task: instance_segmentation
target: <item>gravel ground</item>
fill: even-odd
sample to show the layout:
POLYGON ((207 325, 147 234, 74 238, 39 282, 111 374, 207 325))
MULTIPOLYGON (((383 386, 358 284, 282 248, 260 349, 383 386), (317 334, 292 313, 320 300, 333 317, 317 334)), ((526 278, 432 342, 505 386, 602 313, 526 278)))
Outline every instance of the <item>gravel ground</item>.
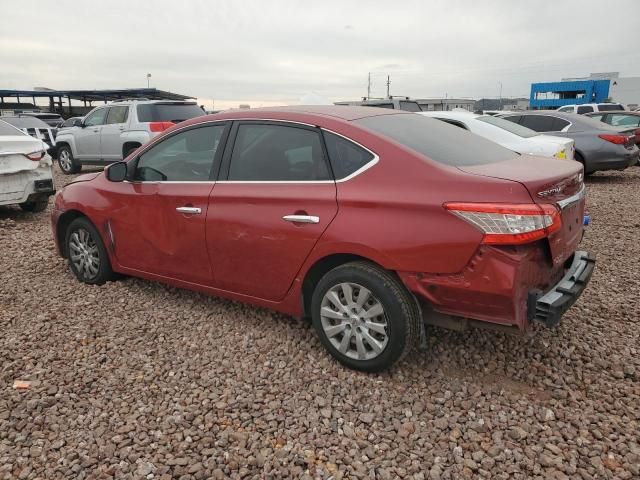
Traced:
MULTIPOLYGON (((594 219, 583 245, 598 255, 597 268, 588 290, 555 330, 539 328, 525 338, 475 330, 459 333, 429 328, 429 352, 413 354, 388 373, 372 375, 343 369, 325 352, 308 324, 264 310, 132 278, 97 287, 79 284, 55 253, 47 214, 26 214, 14 208, 0 207, 0 479, 76 479, 95 478, 150 479, 266 478, 563 479, 640 478, 640 349, 639 332, 640 212, 639 207, 640 167, 621 173, 598 174, 588 180, 589 209, 594 219), (28 389, 14 388, 15 380, 31 381, 28 389)), ((70 178, 57 175, 58 186, 70 178)))

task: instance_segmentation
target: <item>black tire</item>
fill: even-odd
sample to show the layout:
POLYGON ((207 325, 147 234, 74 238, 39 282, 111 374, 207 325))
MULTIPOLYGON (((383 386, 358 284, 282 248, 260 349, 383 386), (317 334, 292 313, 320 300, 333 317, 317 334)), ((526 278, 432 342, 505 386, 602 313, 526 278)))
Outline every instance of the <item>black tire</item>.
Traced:
POLYGON ((58 149, 57 153, 58 163, 60 168, 63 173, 69 175, 78 173, 81 169, 81 166, 74 157, 69 146, 65 145, 61 145, 58 149))
POLYGON ((101 285, 107 281, 115 279, 115 275, 111 267, 108 254, 101 237, 99 233, 92 223, 86 217, 79 217, 72 221, 65 233, 65 244, 66 254, 71 270, 81 282, 89 284, 101 285), (90 256, 99 260, 96 267, 95 262, 92 262, 93 268, 83 268, 74 262, 74 256, 80 253, 85 253, 90 251, 90 256), (89 239, 85 242, 90 248, 83 252, 74 248, 75 245, 81 244, 80 240, 86 238, 85 235, 89 235, 89 239), (74 234, 78 236, 73 238, 74 234))
POLYGON ((20 207, 23 211, 33 213, 38 213, 43 211, 47 208, 48 204, 48 198, 44 198, 36 200, 32 201, 29 201, 19 204, 20 207))
MULTIPOLYGON (((406 356, 416 345, 420 336, 421 319, 415 300, 403 284, 389 272, 371 263, 360 261, 345 264, 335 268, 323 276, 316 286, 312 298, 312 322, 324 346, 339 362, 352 369, 369 372, 377 372, 388 368, 406 356), (380 303, 384 312, 381 316, 385 320, 386 345, 375 357, 368 359, 353 358, 353 352, 341 353, 324 330, 321 310, 325 296, 331 289, 338 289, 344 282, 356 287, 361 286, 368 290, 373 298, 368 301, 380 303)), ((358 315, 354 313, 355 320, 343 319, 333 321, 343 323, 353 320, 354 324, 346 326, 344 332, 351 332, 354 327, 360 333, 359 327, 363 325, 357 321, 358 315)), ((356 332, 352 332, 347 341, 349 348, 354 348, 356 332)), ((332 337, 338 343, 337 335, 341 335, 341 343, 346 338, 343 332, 332 337)), ((371 343, 367 343, 368 353, 374 354, 371 343)), ((375 335, 376 331, 366 329, 368 334, 375 335)), ((358 300, 354 291, 351 301, 358 300)), ((325 317, 325 323, 330 321, 325 317)))
POLYGON ((574 155, 574 159, 582 164, 583 166, 584 175, 587 176, 591 176, 596 171, 587 171, 587 167, 584 158, 580 153, 576 151, 574 155))

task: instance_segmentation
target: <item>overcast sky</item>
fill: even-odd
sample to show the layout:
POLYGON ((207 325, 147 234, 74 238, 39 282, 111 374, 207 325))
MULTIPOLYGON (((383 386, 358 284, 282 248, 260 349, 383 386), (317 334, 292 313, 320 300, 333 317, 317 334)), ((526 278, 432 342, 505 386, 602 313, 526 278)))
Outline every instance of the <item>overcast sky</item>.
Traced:
POLYGON ((391 75, 391 94, 418 97, 498 97, 502 83, 502 96, 528 96, 530 83, 605 71, 620 71, 623 76, 640 75, 640 54, 636 53, 640 36, 631 18, 638 12, 638 0, 604 3, 595 0, 463 1, 393 1, 195 0, 115 0, 49 1, 1 0, 0 59, 0 88, 30 89, 38 85, 58 89, 146 87, 146 73, 152 73, 151 86, 198 97, 209 109, 214 98, 216 108, 230 108, 246 102, 252 106, 299 103, 301 99, 336 100, 356 99, 366 94, 367 74, 372 72, 372 96, 384 96, 386 75, 391 75))

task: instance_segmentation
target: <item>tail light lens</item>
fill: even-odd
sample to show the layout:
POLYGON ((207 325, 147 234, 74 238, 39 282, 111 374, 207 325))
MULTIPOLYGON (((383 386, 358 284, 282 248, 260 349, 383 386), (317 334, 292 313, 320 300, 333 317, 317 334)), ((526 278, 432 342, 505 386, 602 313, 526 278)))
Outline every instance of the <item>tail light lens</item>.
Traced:
POLYGON ((478 228, 484 235, 482 243, 487 244, 517 245, 532 242, 545 237, 561 228, 561 219, 559 211, 556 206, 549 204, 504 204, 482 203, 447 203, 443 206, 452 213, 478 228))
POLYGON ((630 137, 624 135, 610 134, 600 134, 599 137, 600 138, 611 143, 622 145, 628 144, 630 137))
POLYGON ((150 125, 150 131, 153 132, 161 132, 175 125, 174 124, 173 122, 150 122, 149 127, 150 125))
POLYGON ((33 152, 26 154, 23 155, 30 160, 35 161, 40 161, 45 155, 45 151, 35 151, 37 152, 33 152))

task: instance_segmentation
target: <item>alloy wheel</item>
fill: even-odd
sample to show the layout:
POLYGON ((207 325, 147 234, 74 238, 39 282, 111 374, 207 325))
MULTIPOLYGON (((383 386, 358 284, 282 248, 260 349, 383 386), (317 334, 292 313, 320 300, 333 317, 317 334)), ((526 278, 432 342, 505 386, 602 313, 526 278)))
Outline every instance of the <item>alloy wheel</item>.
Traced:
POLYGON ((324 296, 321 303, 320 319, 323 330, 332 345, 342 354, 350 358, 360 360, 370 360, 380 355, 386 347, 389 341, 387 321, 382 303, 374 296, 372 292, 361 285, 349 282, 338 284, 329 289, 324 296))
POLYGON ((85 280, 93 280, 98 274, 100 266, 100 259, 97 245, 88 231, 83 228, 79 228, 70 235, 69 242, 69 251, 70 259, 76 270, 85 280))
POLYGON ((70 172, 72 168, 71 157, 69 150, 64 149, 59 152, 58 158, 59 164, 62 170, 66 172, 70 172))

